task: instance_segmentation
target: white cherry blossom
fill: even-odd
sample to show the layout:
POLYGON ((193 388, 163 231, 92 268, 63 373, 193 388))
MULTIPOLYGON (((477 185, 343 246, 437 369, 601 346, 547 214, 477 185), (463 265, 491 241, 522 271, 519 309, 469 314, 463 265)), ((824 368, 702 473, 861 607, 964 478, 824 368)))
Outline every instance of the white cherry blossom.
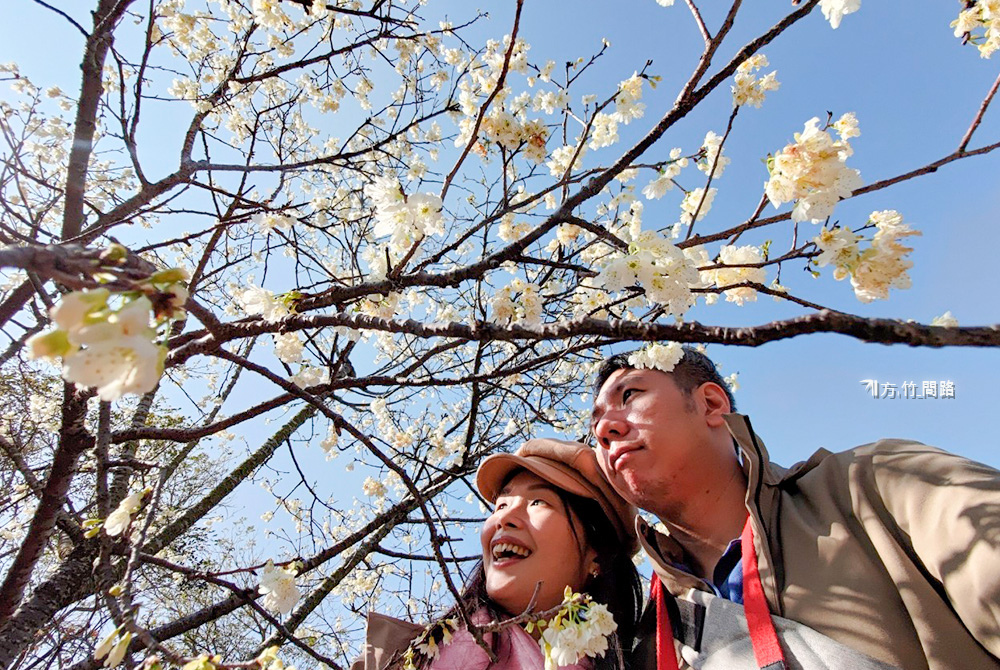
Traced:
POLYGON ((123 499, 114 511, 109 515, 104 524, 104 528, 107 535, 112 536, 116 536, 122 534, 127 528, 131 522, 132 515, 140 508, 142 500, 150 491, 150 489, 146 489, 132 494, 123 499))
POLYGON ((854 12, 861 8, 861 0, 820 0, 820 8, 825 18, 829 21, 832 28, 837 30, 842 20, 843 16, 854 12))
POLYGON ((271 559, 261 570, 258 592, 264 596, 262 603, 265 608, 280 614, 288 614, 300 598, 300 592, 295 581, 297 570, 291 566, 283 568, 275 567, 271 559))
MULTIPOLYGON (((819 128, 819 119, 815 117, 806 122, 803 132, 794 134, 795 142, 786 146, 771 159, 769 166, 771 177, 765 185, 765 193, 772 204, 776 207, 785 202, 797 201, 791 215, 794 221, 822 222, 832 214, 834 207, 840 199, 848 197, 863 184, 858 170, 847 167, 845 162, 853 152, 846 139, 833 140, 826 128, 819 128)), ((847 133, 857 133, 857 121, 846 115, 838 121, 847 133)))

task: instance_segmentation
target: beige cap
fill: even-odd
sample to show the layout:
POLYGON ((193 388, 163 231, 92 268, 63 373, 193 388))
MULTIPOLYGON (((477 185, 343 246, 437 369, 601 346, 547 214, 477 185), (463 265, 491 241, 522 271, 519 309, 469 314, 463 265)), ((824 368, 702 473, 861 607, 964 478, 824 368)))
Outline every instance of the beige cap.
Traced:
POLYGON ((615 529, 619 540, 628 543, 630 556, 639 548, 634 532, 635 507, 627 503, 612 487, 603 476, 593 449, 581 443, 547 438, 540 438, 527 441, 512 454, 495 454, 485 459, 478 469, 476 483, 482 495, 491 502, 495 502, 503 483, 513 470, 524 469, 533 473, 557 487, 570 493, 597 501, 615 529))

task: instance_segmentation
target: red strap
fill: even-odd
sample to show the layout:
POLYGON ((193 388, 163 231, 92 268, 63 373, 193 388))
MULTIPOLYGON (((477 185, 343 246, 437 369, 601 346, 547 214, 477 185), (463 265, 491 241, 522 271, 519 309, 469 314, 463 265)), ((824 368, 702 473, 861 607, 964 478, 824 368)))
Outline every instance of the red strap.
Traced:
POLYGON ((655 603, 656 615, 656 670, 679 670, 673 638, 673 631, 666 605, 664 593, 664 588, 654 570, 651 581, 651 596, 655 603))
POLYGON ((772 620, 760 578, 756 552, 753 541, 754 535, 749 515, 740 538, 741 540, 744 609, 754 654, 759 669, 784 669, 788 667, 772 620))
MULTIPOLYGON (((741 538, 744 610, 757 667, 762 670, 787 670, 788 666, 773 623, 760 578, 756 553, 753 541, 754 533, 748 516, 741 538)), ((673 632, 664 595, 665 589, 654 571, 651 581, 651 598, 655 601, 656 615, 656 670, 679 670, 673 639, 673 632)))

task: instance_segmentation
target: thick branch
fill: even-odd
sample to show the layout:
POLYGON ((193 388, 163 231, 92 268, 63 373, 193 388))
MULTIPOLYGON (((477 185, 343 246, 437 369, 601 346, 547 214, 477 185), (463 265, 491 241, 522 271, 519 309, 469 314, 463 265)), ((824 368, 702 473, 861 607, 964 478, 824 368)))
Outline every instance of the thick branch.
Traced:
POLYGON ((93 392, 77 392, 73 385, 66 383, 64 387, 62 422, 59 442, 42 495, 25 538, 0 587, 0 631, 7 624, 23 597, 25 588, 47 543, 63 505, 80 456, 93 445, 94 440, 84 427, 87 400, 93 392))
POLYGON ((106 286, 115 287, 114 283, 98 283, 90 278, 96 271, 109 272, 121 277, 139 280, 146 278, 156 270, 155 266, 134 254, 128 254, 122 262, 106 262, 102 260, 103 248, 87 248, 74 244, 61 245, 31 246, 0 246, 0 268, 18 268, 35 273, 42 280, 53 279, 71 288, 106 286))
POLYGON ((474 341, 531 341, 558 340, 588 336, 600 336, 617 340, 651 341, 666 340, 688 343, 702 342, 747 346, 759 346, 766 343, 812 333, 838 333, 869 342, 933 347, 954 346, 1000 347, 1000 325, 977 327, 949 328, 888 319, 866 318, 845 313, 824 310, 813 314, 751 327, 709 326, 694 322, 680 324, 650 323, 635 321, 584 319, 562 321, 538 327, 484 323, 425 323, 413 320, 387 320, 365 315, 340 313, 327 315, 287 317, 278 323, 255 322, 224 325, 216 335, 206 335, 175 350, 168 359, 168 365, 179 365, 193 356, 215 351, 223 341, 262 334, 339 326, 413 335, 421 337, 446 337, 474 341))
POLYGON ((93 575, 93 562, 97 554, 97 541, 85 541, 76 547, 52 575, 32 591, 30 598, 18 609, 15 615, 4 628, 0 629, 0 668, 9 668, 36 639, 38 631, 51 622, 58 612, 67 606, 93 593, 95 586, 93 575))
POLYGON ((103 90, 102 83, 104 61, 112 41, 112 31, 132 0, 100 0, 94 15, 94 29, 87 39, 81 66, 83 74, 75 122, 73 143, 67 168, 63 224, 61 236, 63 240, 74 238, 81 231, 84 218, 84 197, 86 188, 88 167, 93 148, 97 112, 103 90))

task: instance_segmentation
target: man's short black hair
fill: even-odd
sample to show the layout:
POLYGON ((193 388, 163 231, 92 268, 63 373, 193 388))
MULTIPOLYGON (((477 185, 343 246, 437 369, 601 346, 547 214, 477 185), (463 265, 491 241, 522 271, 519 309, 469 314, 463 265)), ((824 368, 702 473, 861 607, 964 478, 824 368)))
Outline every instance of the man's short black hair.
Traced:
MULTIPOLYGON (((729 385, 722 377, 713 361, 699 350, 685 346, 683 356, 670 374, 681 391, 689 397, 693 391, 708 381, 718 385, 725 391, 730 403, 730 411, 736 412, 736 403, 729 385)), ((602 362, 595 377, 593 392, 595 400, 604 384, 612 374, 621 369, 631 369, 635 367, 629 363, 629 357, 640 350, 612 355, 602 362)))

